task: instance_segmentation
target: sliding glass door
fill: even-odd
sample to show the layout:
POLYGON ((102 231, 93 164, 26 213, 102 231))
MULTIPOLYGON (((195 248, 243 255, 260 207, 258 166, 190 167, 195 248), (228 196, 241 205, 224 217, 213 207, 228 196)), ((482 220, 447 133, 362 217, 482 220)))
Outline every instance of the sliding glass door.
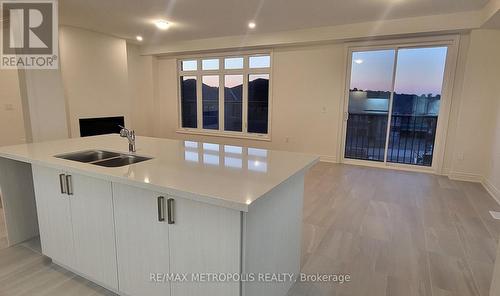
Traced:
POLYGON ((379 161, 383 162, 385 157, 386 137, 391 93, 393 88, 393 77, 395 56, 396 50, 382 50, 378 51, 353 52, 352 57, 351 79, 349 92, 348 115, 345 158, 379 161))
POLYGON ((352 60, 349 93, 345 142, 345 158, 363 160, 424 166, 432 166, 443 82, 448 48, 444 46, 436 47, 400 48, 364 51, 356 51, 352 53, 352 60))

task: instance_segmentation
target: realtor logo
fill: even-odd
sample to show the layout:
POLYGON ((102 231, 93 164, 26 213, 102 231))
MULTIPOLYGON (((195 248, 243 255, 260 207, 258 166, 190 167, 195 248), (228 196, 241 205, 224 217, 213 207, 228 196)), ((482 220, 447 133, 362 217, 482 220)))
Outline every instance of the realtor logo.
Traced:
POLYGON ((2 46, 2 50, 0 60, 0 68, 11 69, 23 68, 24 69, 56 69, 58 66, 58 34, 57 11, 57 0, 36 0, 28 1, 10 0, 1 2, 2 46))

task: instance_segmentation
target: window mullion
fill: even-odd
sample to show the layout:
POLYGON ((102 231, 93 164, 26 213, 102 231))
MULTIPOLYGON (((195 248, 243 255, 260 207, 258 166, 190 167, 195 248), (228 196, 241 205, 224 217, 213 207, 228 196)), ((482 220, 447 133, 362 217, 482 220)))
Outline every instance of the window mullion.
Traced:
POLYGON ((224 131, 225 127, 225 99, 225 85, 224 76, 223 74, 219 74, 219 125, 219 131, 224 131))
POLYGON ((244 59, 243 80, 243 91, 242 98, 243 96, 242 109, 242 132, 247 135, 248 125, 248 56, 245 56, 244 59))
POLYGON ((202 84, 203 86, 201 70, 200 72, 199 70, 196 76, 197 78, 197 129, 203 130, 203 119, 202 90, 202 84))

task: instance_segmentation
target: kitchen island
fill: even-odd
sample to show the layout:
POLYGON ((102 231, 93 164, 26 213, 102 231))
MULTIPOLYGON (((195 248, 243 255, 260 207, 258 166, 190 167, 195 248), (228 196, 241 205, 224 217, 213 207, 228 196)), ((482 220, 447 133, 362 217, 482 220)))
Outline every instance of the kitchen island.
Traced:
POLYGON ((0 186, 5 212, 9 244, 13 245, 40 234, 42 253, 58 264, 120 295, 198 295, 285 296, 293 281, 277 279, 268 275, 280 276, 299 273, 304 176, 309 167, 318 161, 317 157, 303 154, 218 144, 143 137, 137 137, 137 150, 134 154, 145 158, 142 162, 116 167, 100 166, 98 161, 83 162, 63 158, 70 153, 81 152, 118 153, 127 154, 127 141, 115 134, 4 147, 0 148, 0 186))

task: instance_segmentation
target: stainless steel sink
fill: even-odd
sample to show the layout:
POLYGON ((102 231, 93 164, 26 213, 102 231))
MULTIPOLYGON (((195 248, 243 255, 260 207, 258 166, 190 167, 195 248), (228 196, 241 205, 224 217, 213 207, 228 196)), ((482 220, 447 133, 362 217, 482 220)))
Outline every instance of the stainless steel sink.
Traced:
POLYGON ((107 151, 99 150, 85 150, 87 151, 83 151, 65 154, 60 155, 56 155, 55 157, 63 159, 81 162, 85 163, 89 163, 93 162, 107 159, 120 156, 121 154, 119 153, 107 151))
POLYGON ((93 163, 95 165, 106 167, 119 167, 141 162, 152 159, 148 157, 147 157, 132 155, 121 155, 121 156, 114 158, 93 163))
POLYGON ((54 157, 63 159, 68 160, 75 161, 92 164, 105 167, 119 167, 141 162, 152 159, 152 158, 141 156, 120 153, 101 150, 87 150, 78 152, 63 154, 54 156, 54 157))

